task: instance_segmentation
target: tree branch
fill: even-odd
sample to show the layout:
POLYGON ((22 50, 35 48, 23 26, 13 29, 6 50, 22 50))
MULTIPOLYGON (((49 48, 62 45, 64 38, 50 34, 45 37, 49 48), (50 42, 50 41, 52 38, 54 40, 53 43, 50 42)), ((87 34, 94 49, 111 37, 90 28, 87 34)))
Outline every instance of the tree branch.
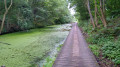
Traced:
POLYGON ((6 0, 4 0, 5 10, 7 10, 7 5, 6 0))
POLYGON ((13 1, 14 0, 11 0, 11 4, 9 5, 8 10, 11 8, 13 1))

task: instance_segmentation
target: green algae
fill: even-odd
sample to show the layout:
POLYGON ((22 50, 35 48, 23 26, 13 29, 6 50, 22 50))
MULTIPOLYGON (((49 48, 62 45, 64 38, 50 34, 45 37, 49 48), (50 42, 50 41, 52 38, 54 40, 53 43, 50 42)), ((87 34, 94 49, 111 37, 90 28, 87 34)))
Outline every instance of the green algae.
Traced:
POLYGON ((21 32, 14 33, 2 35, 0 37, 0 66, 3 65, 5 65, 7 67, 35 67, 37 66, 37 62, 38 62, 48 53, 54 48, 55 44, 56 44, 64 40, 68 34, 68 31, 63 31, 61 30, 65 28, 69 25, 53 25, 55 26, 50 26, 43 28, 33 29, 26 32, 25 31, 21 32), (10 45, 7 45, 8 44, 10 45))

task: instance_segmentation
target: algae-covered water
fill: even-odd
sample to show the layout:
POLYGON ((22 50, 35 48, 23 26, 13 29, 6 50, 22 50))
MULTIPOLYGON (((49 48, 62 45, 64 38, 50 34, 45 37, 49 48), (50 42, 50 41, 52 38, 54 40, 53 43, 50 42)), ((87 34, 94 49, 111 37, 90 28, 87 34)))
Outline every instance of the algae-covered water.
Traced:
POLYGON ((34 29, 30 30, 27 32, 24 31, 24 32, 11 33, 11 34, 0 35, 0 66, 5 65, 7 67, 36 67, 38 66, 38 62, 39 62, 44 59, 44 58, 47 54, 53 50, 56 45, 57 44, 61 43, 67 36, 69 32, 70 26, 70 24, 67 24, 63 25, 58 25, 50 26, 43 28, 34 29))

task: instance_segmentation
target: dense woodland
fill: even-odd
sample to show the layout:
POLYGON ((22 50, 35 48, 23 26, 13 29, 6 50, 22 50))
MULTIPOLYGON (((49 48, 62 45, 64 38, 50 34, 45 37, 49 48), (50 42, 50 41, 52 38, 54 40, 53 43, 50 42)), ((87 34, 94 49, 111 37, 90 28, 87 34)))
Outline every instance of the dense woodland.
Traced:
POLYGON ((70 22, 72 17, 71 18, 70 11, 68 9, 68 2, 64 0, 0 0, 0 33, 6 33, 18 31, 28 30, 32 28, 42 27, 50 25, 66 23, 70 22))
POLYGON ((95 55, 96 55, 99 62, 101 66, 102 67, 115 67, 117 66, 113 66, 111 65, 118 64, 119 66, 120 62, 120 0, 69 0, 71 3, 72 4, 71 7, 77 7, 75 8, 76 12, 75 16, 78 20, 79 24, 79 26, 83 28, 81 29, 85 32, 83 32, 87 40, 90 45, 90 47, 95 55))

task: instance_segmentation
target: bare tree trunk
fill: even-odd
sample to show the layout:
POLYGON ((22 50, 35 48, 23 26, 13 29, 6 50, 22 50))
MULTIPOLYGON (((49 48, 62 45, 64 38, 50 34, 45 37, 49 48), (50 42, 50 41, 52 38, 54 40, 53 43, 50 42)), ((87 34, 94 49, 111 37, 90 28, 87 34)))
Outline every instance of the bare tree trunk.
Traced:
POLYGON ((5 13, 4 13, 2 21, 0 30, 0 34, 1 34, 3 29, 6 17, 7 14, 12 5, 12 0, 11 1, 11 2, 8 8, 7 9, 7 5, 6 0, 4 0, 5 8, 5 13))
POLYGON ((102 5, 102 1, 100 0, 100 10, 101 14, 104 27, 107 27, 106 19, 103 11, 102 5))
POLYGON ((98 26, 97 14, 97 4, 96 0, 95 1, 95 18, 96 26, 98 26))
POLYGON ((87 6, 89 13, 91 22, 93 26, 94 29, 95 27, 95 26, 92 14, 90 9, 90 5, 89 0, 87 0, 87 6))

